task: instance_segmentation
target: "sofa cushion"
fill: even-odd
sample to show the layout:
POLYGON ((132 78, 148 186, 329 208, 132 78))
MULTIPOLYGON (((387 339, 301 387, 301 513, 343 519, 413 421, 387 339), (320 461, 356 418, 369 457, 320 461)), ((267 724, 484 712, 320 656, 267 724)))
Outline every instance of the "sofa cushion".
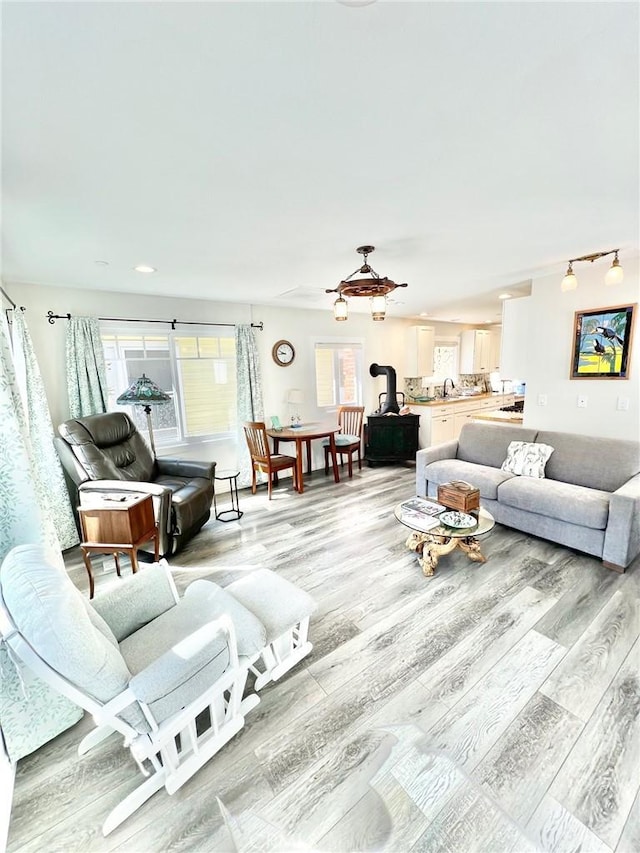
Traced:
POLYGON ((501 471, 499 467, 495 468, 454 459, 446 459, 433 462, 426 466, 425 471, 426 480, 437 485, 441 485, 452 480, 463 480, 480 489, 481 499, 497 499, 497 490, 500 484, 514 477, 511 473, 501 471))
POLYGON ((512 441, 509 445, 506 458, 502 464, 501 470, 520 476, 544 478, 545 474, 545 465, 555 448, 543 443, 516 441, 512 441))
POLYGON ((602 530, 606 529, 608 520, 610 493, 552 480, 526 477, 514 477, 498 487, 498 499, 501 504, 584 527, 602 530))
POLYGON ((487 466, 499 469, 507 456, 507 450, 511 441, 519 441, 532 442, 536 440, 537 430, 503 425, 496 425, 477 423, 470 423, 463 426, 458 442, 457 458, 464 461, 487 466))
POLYGON ((536 441, 547 443, 554 447, 555 451, 547 465, 546 476, 551 479, 608 492, 613 492, 634 476, 640 472, 640 442, 610 439, 552 431, 539 431, 536 441))

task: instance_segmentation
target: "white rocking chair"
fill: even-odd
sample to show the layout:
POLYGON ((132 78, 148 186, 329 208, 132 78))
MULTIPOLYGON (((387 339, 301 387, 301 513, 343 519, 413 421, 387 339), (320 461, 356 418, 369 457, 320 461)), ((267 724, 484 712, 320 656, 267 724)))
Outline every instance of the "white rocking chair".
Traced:
MULTIPOLYGON (((83 755, 115 730, 122 735, 145 780, 109 814, 102 828, 106 836, 163 786, 171 795, 243 728, 245 715, 260 702, 254 692, 243 698, 249 667, 256 673, 260 687, 278 678, 312 649, 306 635, 313 599, 271 572, 256 572, 260 595, 276 593, 267 606, 261 602, 269 627, 230 593, 207 581, 195 581, 180 600, 165 561, 146 568, 90 604, 74 586, 65 572, 49 562, 43 549, 37 546, 19 546, 9 553, 0 570, 0 634, 14 661, 17 656, 38 676, 92 714, 98 726, 81 741, 78 750, 83 755)), ((237 583, 241 594, 253 575, 237 583)))

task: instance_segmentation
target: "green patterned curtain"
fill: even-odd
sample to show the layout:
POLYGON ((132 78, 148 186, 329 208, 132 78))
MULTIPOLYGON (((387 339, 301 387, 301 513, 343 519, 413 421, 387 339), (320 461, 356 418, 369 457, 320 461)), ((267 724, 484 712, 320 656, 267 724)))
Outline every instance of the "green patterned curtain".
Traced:
POLYGON ((239 475, 238 484, 241 488, 251 484, 251 461, 246 442, 243 426, 244 421, 260 421, 264 419, 264 410, 261 375, 258 352, 253 330, 249 324, 236 326, 235 333, 237 384, 237 411, 238 429, 237 442, 239 475))
MULTIPOLYGON (((22 394, 18 386, 11 340, 4 316, 0 325, 0 520, 0 562, 15 545, 43 543, 54 560, 63 566, 60 546, 47 494, 48 486, 41 475, 40 462, 30 438, 22 394)), ((33 751, 79 720, 83 711, 21 666, 20 673, 0 642, 0 726, 2 746, 13 762, 33 751)))
POLYGON ((106 412, 108 396, 104 355, 98 320, 94 317, 72 317, 68 319, 66 338, 66 367, 70 417, 75 418, 106 412))
POLYGON ((65 550, 79 544, 79 538, 61 464, 53 442, 54 432, 43 382, 24 315, 22 311, 14 311, 12 344, 18 384, 23 396, 28 433, 35 465, 38 492, 48 505, 54 523, 61 549, 65 550))

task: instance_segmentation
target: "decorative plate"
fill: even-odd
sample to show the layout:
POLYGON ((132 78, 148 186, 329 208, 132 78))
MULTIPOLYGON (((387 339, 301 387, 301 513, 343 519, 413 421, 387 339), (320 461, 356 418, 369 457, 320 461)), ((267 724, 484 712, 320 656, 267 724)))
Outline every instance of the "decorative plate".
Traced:
POLYGON ((476 527, 478 523, 478 519, 468 514, 456 511, 450 511, 441 514, 439 517, 440 522, 445 526, 458 529, 464 529, 476 527))

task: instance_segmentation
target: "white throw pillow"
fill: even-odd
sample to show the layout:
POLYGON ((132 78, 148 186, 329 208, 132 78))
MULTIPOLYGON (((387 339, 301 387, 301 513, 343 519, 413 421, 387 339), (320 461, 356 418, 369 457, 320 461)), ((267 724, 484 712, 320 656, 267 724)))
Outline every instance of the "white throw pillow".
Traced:
POLYGON ((507 456, 500 469, 516 475, 539 478, 545 478, 545 466, 554 450, 552 446, 542 443, 534 443, 518 441, 511 441, 508 447, 507 456))

